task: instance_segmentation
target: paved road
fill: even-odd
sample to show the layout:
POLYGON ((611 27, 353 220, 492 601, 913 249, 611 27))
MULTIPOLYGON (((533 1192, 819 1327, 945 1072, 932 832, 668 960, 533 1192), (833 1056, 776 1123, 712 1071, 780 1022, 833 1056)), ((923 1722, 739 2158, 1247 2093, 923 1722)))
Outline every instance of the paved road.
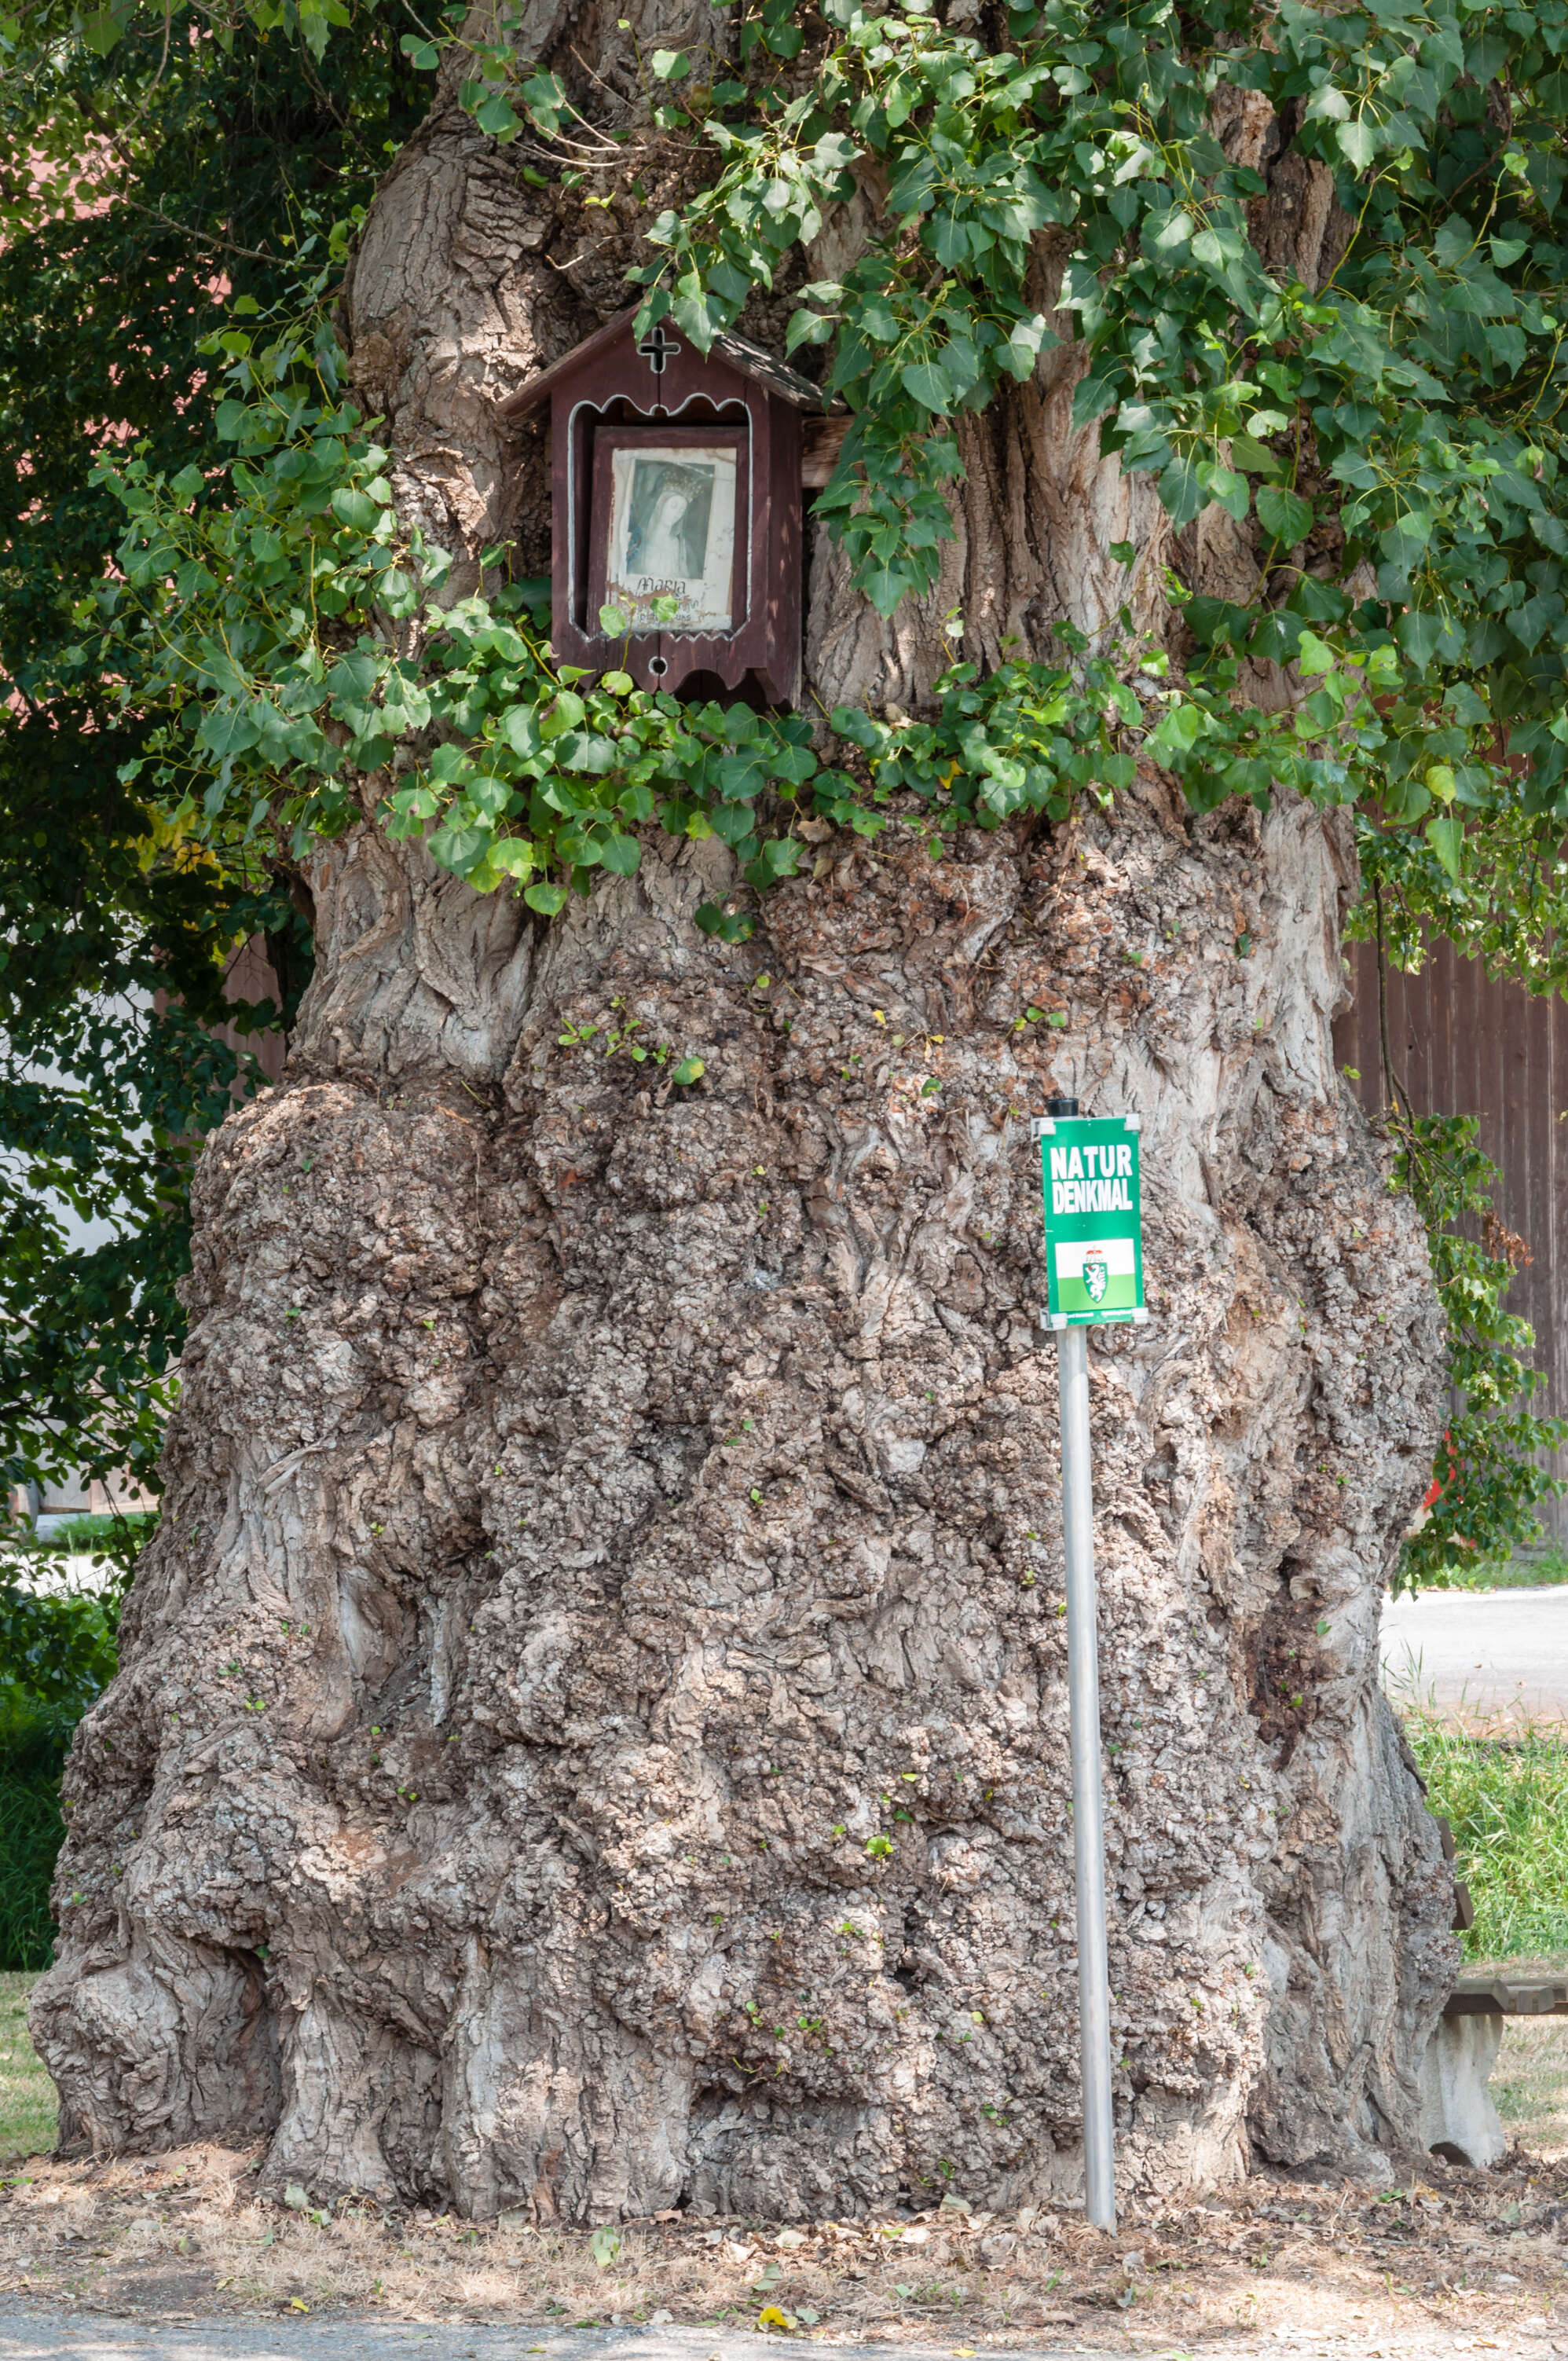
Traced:
MULTIPOLYGON (((804 2341, 736 2332, 675 2328, 549 2332, 515 2328, 433 2327, 346 2321, 219 2322, 191 2328, 44 2312, 0 2296, 0 2361, 527 2361, 532 2355, 552 2361, 762 2361, 804 2341)), ((1465 2335, 1427 2325, 1413 2334, 1396 2326, 1323 2334, 1302 2329, 1275 2331, 1266 2346, 1225 2339, 1194 2347, 1141 2343, 1135 2349, 1153 2361, 1275 2361, 1290 2355, 1321 2356, 1321 2361, 1356 2361, 1370 2354, 1403 2361, 1452 2361, 1453 2353, 1479 2344, 1526 2361, 1568 2352, 1560 2326, 1545 2335, 1505 2330, 1465 2335)), ((888 2343, 874 2345, 828 2345, 834 2361, 1069 2361, 1087 2356, 1113 2361, 1108 2347, 1080 2345, 1047 2348, 916 2346, 888 2343)), ((1126 2361, 1128 2347, 1116 2347, 1117 2361, 1126 2361)))
POLYGON ((1449 1710, 1464 1708, 1489 1715, 1517 1708, 1537 1716, 1568 1720, 1568 1590, 1567 1587, 1488 1592, 1430 1592, 1388 1602, 1384 1613, 1382 1648, 1385 1684, 1398 1700, 1409 1694, 1449 1710))

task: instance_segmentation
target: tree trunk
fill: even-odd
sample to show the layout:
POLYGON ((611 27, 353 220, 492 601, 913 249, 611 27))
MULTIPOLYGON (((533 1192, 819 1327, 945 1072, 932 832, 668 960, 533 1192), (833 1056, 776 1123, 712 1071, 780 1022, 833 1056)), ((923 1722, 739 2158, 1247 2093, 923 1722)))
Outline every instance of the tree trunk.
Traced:
MULTIPOLYGON (((1041 1329, 1040 1180, 1027 1120, 1054 1091, 1143 1116, 1150 1324, 1091 1336, 1121 2182, 1148 2193, 1237 2174, 1248 2159, 1371 2174, 1417 2140, 1419 2058, 1453 1970, 1451 1877, 1376 1671, 1380 1585, 1430 1470, 1442 1400, 1439 1327, 1419 1224, 1331 1061, 1341 900, 1354 885, 1347 830, 1298 806, 1192 818, 1151 775, 1103 816, 967 840, 940 865, 896 829, 872 847, 817 829, 816 870, 768 895, 749 944, 717 945, 692 925, 729 854, 648 836, 641 868, 544 926, 505 895, 484 900, 367 825, 316 860, 317 964, 282 1083, 225 1123, 202 1164, 184 1398, 168 1439, 166 1511, 126 1611, 122 1673, 77 1736, 58 1960, 33 2006, 71 2150, 264 2137, 267 2180, 583 2223, 669 2207, 835 2216, 950 2186, 988 2205, 1072 2198, 1081 2185, 1055 1355, 1041 1329), (635 1040, 706 1061, 692 1090, 630 1053, 635 1040)), ((468 554, 505 531, 539 564, 541 455, 506 443, 489 404, 623 302, 630 222, 536 190, 446 102, 389 178, 348 291, 357 382, 391 417, 403 507, 468 554)), ((941 593, 889 627, 850 600, 831 553, 814 551, 806 673, 824 701, 922 695, 956 603, 980 658, 1068 613, 1100 630, 1127 596, 1158 626, 1159 513, 1066 423, 1072 357, 972 428, 959 534, 941 593)), ((644 44, 692 35, 654 6, 635 24, 644 44)))

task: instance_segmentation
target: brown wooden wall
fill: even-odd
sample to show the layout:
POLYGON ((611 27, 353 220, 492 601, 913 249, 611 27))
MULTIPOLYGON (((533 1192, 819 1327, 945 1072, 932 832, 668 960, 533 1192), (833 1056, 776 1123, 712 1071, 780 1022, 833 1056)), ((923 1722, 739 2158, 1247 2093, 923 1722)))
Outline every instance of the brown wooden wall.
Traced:
MULTIPOLYGON (((1502 1222, 1527 1240, 1534 1259, 1517 1273, 1506 1306, 1532 1322, 1537 1360, 1549 1380, 1534 1401, 1537 1410, 1568 1415, 1568 1007, 1556 997, 1533 998, 1513 984, 1496 982, 1442 942, 1419 974, 1387 973, 1387 1029, 1391 1063, 1419 1113, 1474 1114, 1480 1117, 1479 1143, 1502 1173, 1494 1202, 1502 1222)), ((1336 1062, 1360 1071, 1354 1086, 1364 1104, 1375 1112, 1382 1100, 1376 952, 1369 944, 1349 946, 1355 1003, 1333 1027, 1336 1062)), ((1542 1505, 1543 1522, 1568 1542, 1568 1500, 1542 1505)), ((1568 1453, 1557 1458, 1556 1472, 1568 1477, 1568 1453)))
MULTIPOLYGON (((278 986, 261 936, 252 936, 230 960, 223 985, 226 999, 257 1001, 278 997, 278 986)), ((281 1033, 242 1035, 232 1026, 216 1028, 217 1038, 238 1053, 254 1055, 269 1082, 278 1082, 283 1071, 286 1045, 281 1033)))

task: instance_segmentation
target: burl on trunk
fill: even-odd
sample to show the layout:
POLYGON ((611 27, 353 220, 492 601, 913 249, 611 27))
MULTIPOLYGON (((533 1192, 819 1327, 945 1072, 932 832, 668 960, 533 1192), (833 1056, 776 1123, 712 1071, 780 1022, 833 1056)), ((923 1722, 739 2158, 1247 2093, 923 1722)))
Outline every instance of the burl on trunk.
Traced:
MULTIPOLYGON (((1070 2197, 1080 2182, 1054 1346, 1041 1334, 1040 1181, 1027 1121, 1054 1090, 1143 1119, 1150 1325, 1092 1339, 1120 2177, 1148 2192, 1276 2162, 1366 2172, 1416 2138, 1418 2059, 1453 1971, 1451 1878, 1376 1672, 1380 1585, 1430 1468, 1442 1401, 1440 1329, 1418 1223, 1331 1062, 1347 837, 1301 807, 1190 818, 1152 775, 1104 816, 963 840, 940 864, 897 828, 871 846, 817 833, 813 871, 768 895, 751 942, 729 949, 693 927, 729 856, 648 835, 638 878, 608 882, 546 928, 504 895, 486 903, 367 824, 316 862, 319 966, 282 1083, 225 1124, 201 1169, 184 1399, 168 1441, 166 1511, 126 1611, 122 1673, 77 1736, 59 1958, 33 2007, 71 2148, 264 2137, 269 2180, 583 2222, 669 2207, 841 2215, 948 2186, 989 2205, 1070 2197)), ((540 454, 510 458, 491 404, 625 298, 587 283, 566 207, 447 108, 389 181, 349 294, 359 379, 391 415, 401 505, 462 549, 536 519, 540 454)), ((923 694, 956 602, 981 659, 1009 632, 1041 648, 1052 619, 1157 620, 1160 515, 1069 427, 1070 349, 975 426, 949 583, 891 628, 850 598, 832 554, 814 553, 806 670, 825 699, 923 694)))

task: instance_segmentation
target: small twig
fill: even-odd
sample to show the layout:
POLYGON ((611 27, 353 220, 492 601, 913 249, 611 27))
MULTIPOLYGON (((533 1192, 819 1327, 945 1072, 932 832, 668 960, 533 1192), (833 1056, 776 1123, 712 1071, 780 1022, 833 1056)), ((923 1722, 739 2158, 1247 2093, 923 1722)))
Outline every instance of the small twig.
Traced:
MULTIPOLYGON (((645 143, 630 148, 604 135, 598 135, 589 141, 557 133, 551 142, 521 138, 513 143, 518 151, 546 164, 560 165, 563 160, 562 149, 574 151, 565 159, 575 164, 578 159, 599 159, 595 169, 609 169, 619 163, 636 162, 650 150, 645 143)), ((585 129, 593 134, 595 126, 585 124, 585 129)))

